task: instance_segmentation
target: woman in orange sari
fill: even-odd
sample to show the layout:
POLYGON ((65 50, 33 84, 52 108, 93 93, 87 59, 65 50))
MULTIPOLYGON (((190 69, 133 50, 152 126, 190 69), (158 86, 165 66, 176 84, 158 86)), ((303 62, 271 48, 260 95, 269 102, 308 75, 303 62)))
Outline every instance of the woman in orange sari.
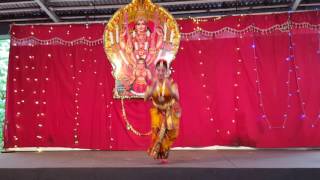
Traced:
POLYGON ((169 154, 170 148, 178 135, 179 129, 179 121, 181 114, 181 110, 178 102, 179 98, 179 95, 177 86, 172 79, 167 77, 168 71, 168 63, 164 60, 159 60, 156 65, 156 77, 152 85, 147 88, 145 95, 145 100, 151 99, 153 103, 153 107, 150 109, 152 132, 152 141, 151 145, 148 150, 148 154, 152 157, 161 161, 161 163, 167 163, 169 154))

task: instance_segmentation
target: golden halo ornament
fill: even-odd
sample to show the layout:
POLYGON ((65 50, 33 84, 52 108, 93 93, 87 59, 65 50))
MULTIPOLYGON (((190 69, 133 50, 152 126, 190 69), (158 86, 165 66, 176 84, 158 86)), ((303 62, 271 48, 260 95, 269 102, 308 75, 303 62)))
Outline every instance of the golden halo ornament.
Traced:
POLYGON ((154 74, 155 65, 159 59, 167 60, 169 66, 174 59, 179 48, 180 40, 180 34, 177 22, 169 12, 158 5, 152 3, 151 0, 132 0, 132 2, 117 11, 107 24, 104 31, 104 48, 107 56, 113 68, 112 74, 115 79, 114 98, 142 98, 149 82, 151 81, 154 74))

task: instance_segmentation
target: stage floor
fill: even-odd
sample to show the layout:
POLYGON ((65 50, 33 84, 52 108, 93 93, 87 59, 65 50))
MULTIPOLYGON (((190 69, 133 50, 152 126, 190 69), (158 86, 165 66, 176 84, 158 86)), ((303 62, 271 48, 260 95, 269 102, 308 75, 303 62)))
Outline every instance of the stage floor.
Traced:
POLYGON ((156 161, 147 157, 146 152, 136 151, 74 151, 52 152, 25 152, 3 153, 0 154, 0 168, 68 168, 73 167, 77 168, 82 167, 124 167, 128 168, 133 167, 178 167, 205 168, 320 168, 320 150, 208 150, 174 150, 176 151, 171 151, 169 164, 161 165, 156 161))
POLYGON ((0 153, 0 180, 11 180, 20 179, 27 180, 31 179, 62 180, 67 179, 71 180, 75 179, 79 180, 126 179, 137 179, 141 180, 146 179, 152 180, 157 179, 167 180, 168 179, 215 179, 223 180, 244 179, 248 180, 253 179, 263 180, 266 179, 278 180, 291 179, 320 179, 320 150, 208 150, 175 150, 170 153, 170 164, 162 165, 147 156, 145 152, 137 151, 74 151, 52 152, 26 152, 4 153, 0 153))

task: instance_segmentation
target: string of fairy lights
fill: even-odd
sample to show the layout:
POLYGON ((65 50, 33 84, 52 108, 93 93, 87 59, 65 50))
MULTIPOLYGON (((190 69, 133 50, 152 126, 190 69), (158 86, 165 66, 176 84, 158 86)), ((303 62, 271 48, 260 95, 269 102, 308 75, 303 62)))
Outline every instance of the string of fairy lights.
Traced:
POLYGON ((112 117, 112 108, 114 104, 113 105, 113 101, 110 101, 107 105, 107 111, 108 109, 107 117, 108 121, 106 121, 110 123, 107 123, 107 125, 109 132, 109 136, 106 137, 109 137, 109 148, 111 151, 113 147, 113 143, 115 139, 114 138, 112 135, 112 124, 113 126, 112 117))
MULTIPOLYGON (((237 38, 236 41, 237 46, 235 49, 237 56, 237 57, 235 60, 235 72, 234 77, 235 81, 234 86, 234 107, 235 105, 234 112, 234 118, 232 119, 232 123, 235 124, 237 124, 237 120, 238 114, 240 110, 240 91, 239 89, 241 76, 242 74, 243 58, 241 53, 241 49, 239 45, 240 42, 242 38, 242 35, 240 35, 240 39, 237 38)), ((238 28, 242 27, 241 26, 241 17, 239 17, 237 25, 238 28)), ((229 132, 228 134, 230 134, 229 132)))
MULTIPOLYGON (((80 102, 79 98, 80 92, 80 88, 82 84, 80 80, 81 79, 80 76, 82 72, 81 67, 78 71, 77 69, 73 70, 75 68, 73 64, 71 64, 70 67, 73 71, 74 73, 72 77, 72 79, 74 82, 74 103, 75 107, 74 120, 74 134, 73 136, 74 140, 74 144, 77 145, 79 144, 79 136, 80 118, 80 102)), ((70 52, 69 56, 71 57, 73 56, 70 52)))
MULTIPOLYGON (((293 29, 290 29, 288 34, 289 36, 289 51, 290 53, 288 59, 287 57, 287 61, 291 62, 291 66, 293 70, 294 75, 296 82, 295 82, 297 86, 296 95, 297 93, 300 103, 300 108, 302 112, 301 116, 300 114, 300 119, 304 121, 307 117, 305 108, 306 104, 303 98, 300 84, 301 78, 299 71, 299 67, 297 64, 296 59, 294 55, 295 50, 295 46, 293 42, 292 35, 293 35, 292 30, 293 29)), ((291 18, 291 13, 289 13, 289 21, 291 18)))
MULTIPOLYGON (((35 139, 37 139, 37 143, 40 148, 43 141, 42 129, 44 128, 46 115, 47 106, 46 95, 46 85, 42 85, 48 83, 49 83, 48 68, 47 64, 43 66, 45 72, 43 77, 35 77, 27 76, 23 78, 30 86, 27 89, 21 88, 20 84, 18 84, 18 79, 22 73, 35 74, 36 69, 35 64, 34 66, 37 57, 33 55, 28 55, 30 56, 20 58, 20 55, 15 55, 13 58, 15 65, 22 64, 20 61, 24 60, 30 65, 25 65, 22 67, 16 66, 14 71, 17 71, 12 79, 13 85, 13 90, 14 96, 16 100, 17 109, 20 109, 30 103, 22 97, 30 96, 33 98, 32 102, 36 108, 35 121, 36 119, 35 135, 35 139), (43 84, 39 83, 43 81, 43 84)), ((15 148, 18 148, 19 137, 19 133, 22 128, 21 126, 21 122, 25 118, 25 114, 19 110, 17 110, 15 114, 15 134, 13 135, 14 145, 15 148)), ((46 58, 48 62, 53 56, 49 53, 46 58)), ((42 151, 39 147, 37 151, 42 151)))
MULTIPOLYGON (((315 119, 313 121, 311 127, 314 128, 317 126, 320 120, 320 106, 319 109, 315 119)), ((316 53, 317 53, 318 58, 320 61, 320 29, 317 33, 318 44, 318 48, 316 53)))
MULTIPOLYGON (((290 102, 290 98, 292 95, 290 89, 291 80, 291 76, 292 70, 290 64, 288 64, 288 72, 286 84, 287 88, 287 101, 286 110, 284 114, 283 113, 283 118, 281 124, 281 126, 275 126, 271 124, 270 118, 266 111, 265 104, 264 106, 263 94, 261 86, 261 75, 260 70, 258 66, 259 63, 257 62, 260 60, 257 53, 256 49, 257 47, 256 42, 256 38, 254 35, 253 39, 253 43, 252 45, 253 53, 254 65, 255 65, 254 69, 253 69, 256 75, 256 85, 258 100, 261 113, 262 113, 261 118, 261 119, 266 121, 267 124, 269 129, 281 128, 285 128, 288 118, 289 108, 291 107, 290 102)), ((292 57, 291 52, 292 52, 291 49, 293 48, 289 48, 289 55, 290 59, 292 57)))
MULTIPOLYGON (((301 78, 300 68, 297 63, 296 59, 294 55, 295 49, 295 45, 293 42, 292 32, 292 28, 291 28, 288 34, 289 36, 289 52, 290 52, 289 56, 286 60, 290 63, 291 67, 289 71, 293 74, 297 88, 293 93, 289 93, 290 98, 295 92, 297 94, 300 104, 301 113, 299 118, 301 119, 299 120, 310 120, 311 118, 311 116, 306 114, 306 103, 303 95, 301 89, 301 84, 302 76, 301 78)), ((291 19, 291 13, 289 13, 289 22, 291 19)), ((320 116, 320 111, 319 114, 317 116, 318 119, 320 116)), ((311 127, 315 127, 313 123, 312 123, 311 127)), ((288 107, 290 107, 289 104, 288 107)))
MULTIPOLYGON (((214 117, 212 103, 212 98, 208 92, 208 86, 206 82, 207 82, 207 76, 205 72, 206 67, 207 67, 206 63, 207 61, 203 56, 203 51, 202 49, 198 49, 198 59, 200 59, 199 64, 200 76, 199 76, 201 88, 202 88, 204 93, 205 93, 204 98, 205 105, 204 108, 204 112, 207 112, 208 114, 208 120, 212 123, 214 123, 214 117)), ((195 29, 200 29, 199 25, 201 21, 202 22, 206 22, 207 21, 202 21, 195 19, 193 19, 193 22, 195 26, 195 29)), ((220 129, 218 129, 217 128, 216 133, 220 133, 220 129)), ((198 38, 197 40, 199 41, 204 40, 199 37, 198 38)), ((184 47, 181 47, 181 50, 184 50, 184 47)), ((230 134, 230 131, 227 131, 228 134, 230 134)), ((186 40, 189 41, 188 37, 186 40)))
POLYGON ((214 119, 211 105, 211 98, 209 94, 207 92, 207 88, 208 88, 206 83, 207 79, 207 76, 205 72, 205 68, 203 67, 206 67, 205 61, 204 57, 200 56, 202 55, 202 50, 199 50, 198 53, 200 57, 198 58, 201 59, 199 63, 200 75, 200 80, 202 88, 206 95, 204 96, 205 102, 205 107, 204 107, 206 112, 208 112, 208 114, 210 122, 214 122, 214 119))
MULTIPOLYGON (((16 119, 15 128, 15 134, 13 136, 14 142, 14 146, 15 148, 19 147, 17 145, 19 142, 19 137, 18 133, 21 128, 20 123, 21 119, 21 112, 19 111, 18 110, 15 114, 15 121, 16 119)), ((19 94, 24 92, 24 89, 18 89, 17 85, 17 81, 16 77, 13 77, 13 84, 14 94, 17 100, 16 102, 18 106, 26 102, 24 101, 26 100, 19 98, 19 94)), ((14 58, 14 63, 18 63, 20 56, 19 55, 15 55, 14 58)), ((15 67, 15 70, 19 72, 20 70, 20 68, 19 67, 15 67)))
MULTIPOLYGON (((283 115, 281 126, 276 126, 271 124, 270 118, 266 111, 263 99, 262 91, 261 86, 261 79, 260 81, 261 74, 259 73, 258 62, 259 58, 256 51, 256 40, 254 35, 252 48, 253 50, 253 57, 255 64, 254 70, 256 74, 256 80, 257 92, 259 103, 260 110, 262 114, 261 119, 265 120, 270 130, 271 129, 282 128, 286 128, 290 109, 292 108, 291 101, 292 96, 296 94, 299 100, 300 104, 301 113, 299 118, 302 120, 306 120, 309 116, 308 117, 305 109, 306 103, 302 95, 300 82, 302 78, 301 77, 299 71, 299 66, 297 65, 295 55, 294 57, 295 47, 292 37, 293 35, 291 27, 288 32, 288 45, 289 43, 288 49, 289 55, 285 60, 288 65, 287 81, 285 82, 287 89, 287 103, 286 110, 283 115), (296 90, 292 91, 292 79, 295 79, 296 90)), ((291 14, 289 12, 288 19, 290 23, 291 18, 291 14)), ((320 118, 320 111, 317 116, 318 121, 320 118)), ((311 127, 315 127, 315 123, 312 123, 311 127)), ((318 39, 320 43, 320 38, 318 35, 318 39)), ((320 50, 320 44, 318 48, 320 50)))

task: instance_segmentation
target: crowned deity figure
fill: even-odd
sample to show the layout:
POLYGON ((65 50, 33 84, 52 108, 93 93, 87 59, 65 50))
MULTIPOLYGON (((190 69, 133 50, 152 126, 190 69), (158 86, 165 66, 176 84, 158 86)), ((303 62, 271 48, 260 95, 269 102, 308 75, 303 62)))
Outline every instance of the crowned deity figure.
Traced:
POLYGON ((159 59, 165 59, 170 63, 174 58, 179 42, 179 38, 180 38, 177 26, 173 18, 164 10, 151 3, 149 0, 133 0, 133 2, 126 7, 122 9, 109 21, 105 35, 105 45, 107 55, 113 66, 113 74, 116 80, 115 97, 143 97, 149 81, 154 74, 155 65, 159 59))
MULTIPOLYGON (((158 24, 156 20, 152 22, 148 22, 147 15, 143 9, 139 9, 135 16, 135 20, 133 24, 129 24, 128 21, 127 14, 125 14, 125 21, 124 28, 120 36, 120 41, 119 43, 121 51, 125 53, 124 57, 129 64, 123 65, 126 66, 126 76, 136 77, 136 69, 139 69, 139 71, 146 70, 138 74, 149 74, 143 78, 149 77, 150 72, 149 68, 151 68, 159 53, 163 43, 163 32, 162 27, 158 24), (142 64, 147 65, 143 68, 136 67, 142 64)), ((136 94, 144 93, 145 88, 139 88, 138 93, 134 87, 137 87, 137 82, 142 86, 139 87, 146 87, 148 84, 141 84, 143 82, 147 83, 147 79, 141 82, 142 76, 139 76, 140 81, 133 81, 129 81, 130 84, 125 86, 127 87, 126 91, 131 93, 136 94)), ((126 84, 127 81, 123 81, 122 83, 126 84)))

